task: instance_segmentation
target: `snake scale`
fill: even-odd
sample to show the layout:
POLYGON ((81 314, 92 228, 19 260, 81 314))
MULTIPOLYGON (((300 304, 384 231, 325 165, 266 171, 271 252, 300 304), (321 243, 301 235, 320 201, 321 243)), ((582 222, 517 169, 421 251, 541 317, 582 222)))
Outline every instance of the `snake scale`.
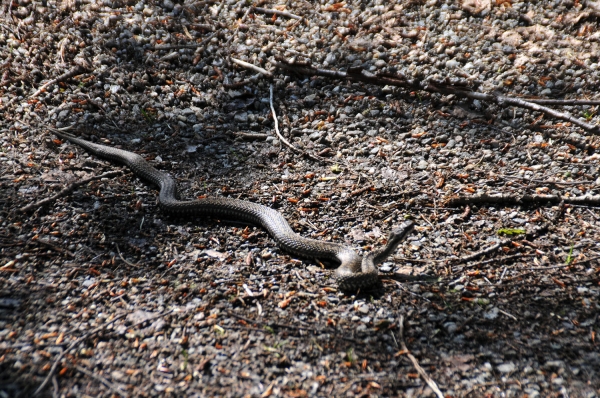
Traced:
POLYGON ((324 259, 340 263, 334 275, 341 290, 347 291, 373 287, 379 282, 377 265, 393 253, 398 245, 412 230, 414 226, 413 222, 407 221, 391 233, 384 247, 361 256, 350 247, 340 244, 305 238, 295 233, 284 218, 278 211, 262 205, 242 200, 226 198, 209 198, 197 200, 179 200, 177 185, 171 176, 154 168, 143 158, 135 153, 87 141, 64 132, 52 130, 56 135, 80 146, 95 155, 113 162, 124 164, 139 177, 160 187, 159 204, 164 212, 179 216, 210 216, 235 221, 242 221, 261 226, 275 239, 281 248, 292 254, 311 259, 324 259))

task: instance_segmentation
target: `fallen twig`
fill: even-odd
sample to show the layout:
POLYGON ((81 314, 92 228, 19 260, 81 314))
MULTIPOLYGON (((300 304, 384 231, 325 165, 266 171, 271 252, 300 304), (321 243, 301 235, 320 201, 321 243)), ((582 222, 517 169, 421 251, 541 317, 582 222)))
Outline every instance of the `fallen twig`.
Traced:
POLYGON ((71 350, 86 339, 100 331, 104 329, 118 320, 126 316, 126 314, 122 314, 115 317, 111 321, 101 325, 90 331, 86 333, 82 336, 69 345, 66 349, 61 352, 55 360, 47 376, 34 393, 33 396, 36 396, 42 391, 53 376, 60 362, 65 355, 71 350))
POLYGON ((568 106, 589 105, 600 105, 600 100, 587 100, 565 99, 545 99, 527 98, 526 101, 528 102, 535 103, 541 105, 557 105, 568 106))
MULTIPOLYGON (((269 322, 261 321, 257 319, 252 319, 241 316, 229 311, 226 312, 233 317, 241 320, 250 324, 256 324, 261 325, 272 328, 273 327, 282 328, 292 330, 301 331, 299 330, 310 332, 316 334, 321 334, 330 332, 334 332, 337 338, 341 338, 343 340, 357 343, 359 340, 352 338, 343 336, 341 332, 336 328, 332 331, 320 329, 320 330, 313 327, 305 327, 297 325, 290 325, 273 322, 269 322)), ((252 327, 247 329, 252 330, 252 327)))
POLYGON ((284 328, 294 330, 299 330, 310 331, 315 333, 317 332, 314 328, 310 327, 306 327, 295 325, 289 325, 272 322, 266 322, 254 319, 247 318, 229 311, 227 310, 228 314, 245 322, 259 324, 264 326, 284 328))
POLYGON ((49 81, 41 86, 36 92, 32 94, 29 98, 34 98, 43 92, 47 88, 52 85, 57 83, 68 79, 74 76, 84 73, 86 71, 82 66, 78 65, 77 66, 56 78, 49 81))
POLYGON ((295 152, 302 153, 304 152, 294 146, 282 136, 279 130, 278 122, 277 117, 273 103, 273 86, 271 83, 270 88, 270 106, 274 122, 274 125, 275 131, 280 140, 287 146, 295 152))
MULTIPOLYGON (((514 239, 504 239, 489 247, 460 258, 454 258, 447 260, 440 260, 444 262, 449 262, 454 265, 462 263, 465 263, 495 251, 502 247, 511 243, 514 239)), ((548 223, 544 223, 528 231, 525 236, 529 239, 532 239, 546 232, 549 227, 548 223)), ((494 262, 499 261, 504 261, 520 257, 529 257, 534 255, 518 254, 513 256, 509 256, 502 258, 493 260, 494 262)), ((466 266, 470 268, 485 264, 491 261, 490 260, 472 264, 466 266)), ((438 259, 433 261, 439 261, 438 259)))
POLYGON ((124 392, 114 384, 109 381, 105 378, 78 365, 75 365, 75 369, 80 372, 98 381, 106 386, 115 394, 119 395, 127 398, 128 394, 124 392))
POLYGON ((460 196, 449 199, 445 204, 449 206, 455 206, 469 204, 492 203, 513 204, 522 204, 536 202, 544 202, 572 204, 598 206, 600 206, 600 195, 587 195, 572 197, 558 195, 542 194, 529 194, 525 195, 505 194, 490 194, 485 193, 465 196, 460 196))
POLYGON ((122 254, 118 245, 117 243, 116 245, 117 251, 121 260, 128 265, 135 267, 139 267, 139 264, 135 263, 132 263, 125 259, 122 254))
POLYGON ((58 390, 59 392, 59 388, 58 383, 56 377, 57 376, 53 376, 52 378, 53 388, 53 398, 55 397, 59 397, 58 390))
POLYGON ((477 252, 471 254, 460 258, 453 261, 460 263, 462 263, 470 261, 495 251, 501 247, 511 242, 511 239, 504 239, 489 247, 481 250, 477 252))
POLYGON ((535 102, 494 93, 484 93, 472 91, 463 85, 452 84, 448 81, 439 81, 434 79, 420 80, 407 78, 400 74, 374 74, 361 68, 350 68, 347 72, 314 68, 310 64, 292 63, 280 59, 274 64, 279 68, 310 76, 322 76, 332 78, 363 82, 383 86, 393 86, 406 88, 414 90, 420 90, 445 94, 452 94, 463 97, 495 103, 501 106, 515 106, 541 112, 562 120, 566 120, 588 131, 595 133, 600 133, 600 126, 593 125, 567 113, 554 110, 535 102))
POLYGON ((569 268, 578 265, 580 265, 592 262, 596 262, 600 261, 600 256, 595 256, 597 257, 592 257, 587 259, 581 260, 576 260, 569 264, 556 265, 550 266, 534 267, 528 268, 526 269, 530 271, 541 270, 547 270, 554 269, 569 268))
POLYGON ((54 244, 43 239, 37 239, 35 240, 29 240, 28 243, 32 244, 36 244, 36 243, 44 245, 60 253, 64 253, 71 257, 75 257, 75 254, 68 250, 54 244))
POLYGON ((450 88, 449 86, 444 88, 440 88, 440 92, 447 94, 456 94, 464 96, 468 98, 484 101, 492 102, 505 107, 511 105, 544 113, 559 119, 565 120, 577 125, 583 129, 595 133, 600 133, 600 126, 593 125, 565 112, 557 111, 542 105, 521 99, 498 94, 497 93, 489 94, 450 88))
POLYGON ((147 49, 150 50, 165 50, 180 49, 191 48, 189 49, 198 48, 204 46, 213 36, 214 38, 215 32, 211 33, 207 36, 199 43, 190 44, 172 45, 158 45, 147 49))
POLYGON ((466 265, 467 268, 480 268, 486 264, 495 263, 500 264, 511 260, 525 258, 530 257, 534 257, 537 255, 533 254, 519 253, 520 254, 511 255, 498 258, 493 258, 485 260, 480 261, 466 265))
POLYGON ((160 45, 148 48, 147 50, 165 50, 184 49, 192 49, 196 48, 201 47, 205 44, 203 43, 198 43, 196 44, 192 44, 172 45, 160 45))
POLYGON ((213 32, 216 30, 215 26, 209 24, 205 24, 193 23, 188 26, 190 27, 197 30, 203 30, 213 32))
POLYGON ((260 72, 249 78, 242 81, 240 81, 232 83, 223 83, 223 87, 229 89, 233 89, 246 86, 256 81, 260 78, 261 74, 260 72))
POLYGON ((595 181, 588 180, 586 181, 557 181, 547 180, 529 179, 521 177, 513 176, 498 176, 501 178, 514 180, 518 182, 532 184, 530 183, 534 183, 540 185, 578 185, 595 184, 595 181))
MULTIPOLYGON (((135 329, 146 322, 149 322, 159 318, 162 318, 174 312, 174 309, 171 309, 156 315, 143 320, 138 322, 135 324, 128 326, 129 329, 135 329)), ((114 331, 112 332, 106 335, 110 335, 118 332, 114 331)))
POLYGON ((268 77, 272 77, 272 73, 263 68, 257 66, 241 60, 231 57, 230 58, 234 63, 239 65, 243 67, 254 71, 258 73, 260 73, 268 77))
POLYGON ((303 17, 293 14, 290 13, 286 11, 275 10, 273 9, 268 9, 260 7, 252 7, 251 10, 257 12, 257 13, 261 13, 269 15, 276 15, 294 19, 298 20, 302 20, 304 18, 303 17))
POLYGON ((271 83, 270 90, 270 106, 274 122, 275 131, 280 140, 287 146, 295 152, 301 154, 310 158, 316 161, 323 162, 336 163, 336 162, 314 155, 304 151, 298 148, 293 145, 282 136, 279 130, 278 122, 273 103, 273 86, 271 83))
POLYGON ((113 177, 123 173, 119 170, 114 170, 105 173, 101 175, 90 177, 86 179, 78 181, 73 182, 53 196, 46 198, 34 203, 25 206, 19 209, 20 212, 27 212, 41 207, 47 205, 52 202, 59 198, 68 194, 78 187, 86 184, 92 181, 104 178, 113 177))
POLYGON ((353 191, 350 194, 350 196, 356 196, 361 194, 367 191, 374 191, 375 189, 373 185, 369 185, 364 187, 363 187, 353 191))
POLYGON ((507 312, 500 309, 499 308, 499 312, 516 321, 518 320, 515 316, 507 312))
POLYGON ((443 394, 438 387, 434 380, 429 377, 425 371, 419 364, 416 358, 411 354, 406 345, 404 341, 403 333, 404 327, 404 318, 401 314, 399 322, 399 334, 400 346, 401 350, 398 354, 402 355, 406 355, 410 359, 417 371, 425 381, 430 388, 431 388, 438 398, 444 398, 443 394))
POLYGON ((257 133, 256 133, 234 132, 233 135, 238 138, 250 140, 263 140, 267 139, 269 135, 268 134, 258 133, 257 133))

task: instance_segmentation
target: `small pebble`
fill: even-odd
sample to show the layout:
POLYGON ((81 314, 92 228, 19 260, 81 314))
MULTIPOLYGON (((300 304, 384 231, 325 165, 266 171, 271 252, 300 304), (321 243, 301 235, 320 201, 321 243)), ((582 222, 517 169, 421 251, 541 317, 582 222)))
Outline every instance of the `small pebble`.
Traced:
POLYGON ((505 363, 498 366, 497 365, 497 370, 502 373, 511 373, 515 371, 516 367, 514 363, 510 362, 509 363, 505 363))

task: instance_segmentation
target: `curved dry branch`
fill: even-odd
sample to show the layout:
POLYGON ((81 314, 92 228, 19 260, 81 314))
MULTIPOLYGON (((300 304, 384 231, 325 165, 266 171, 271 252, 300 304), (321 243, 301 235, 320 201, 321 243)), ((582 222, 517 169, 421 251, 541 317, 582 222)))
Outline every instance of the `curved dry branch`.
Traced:
MULTIPOLYGON (((383 86, 393 86, 407 88, 413 90, 419 90, 449 94, 482 101, 491 102, 504 107, 515 106, 543 113, 572 123, 587 131, 594 133, 600 133, 600 126, 591 124, 566 112, 561 112, 542 105, 544 100, 527 100, 494 93, 483 93, 470 90, 464 85, 450 80, 440 81, 429 79, 420 80, 407 78, 401 74, 374 74, 361 68, 350 68, 347 72, 314 68, 310 64, 298 63, 291 63, 280 59, 275 64, 278 68, 309 76, 320 76, 338 79, 344 79, 363 82, 383 86)), ((599 101, 582 101, 578 105, 597 103, 599 101)), ((571 102, 566 105, 576 105, 571 102)))

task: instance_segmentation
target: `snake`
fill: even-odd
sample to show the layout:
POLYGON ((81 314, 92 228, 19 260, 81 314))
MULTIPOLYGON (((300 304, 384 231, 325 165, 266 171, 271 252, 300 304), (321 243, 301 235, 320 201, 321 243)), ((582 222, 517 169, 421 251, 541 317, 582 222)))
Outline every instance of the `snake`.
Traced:
POLYGON ((400 243, 414 229, 414 222, 407 220, 391 232, 384 247, 361 256, 351 247, 342 244, 317 240, 304 237, 294 232, 282 214, 272 208, 252 202, 237 199, 218 197, 193 200, 180 200, 176 182, 169 174, 159 171, 147 162, 142 156, 125 150, 91 142, 62 131, 51 129, 54 134, 79 146, 91 153, 110 162, 126 165, 138 177, 159 187, 158 201, 160 209, 168 214, 176 216, 203 216, 249 223, 263 227, 274 239, 283 250, 291 254, 306 258, 326 260, 339 264, 335 271, 335 280, 342 291, 353 291, 372 288, 380 283, 377 265, 393 254, 400 243))

